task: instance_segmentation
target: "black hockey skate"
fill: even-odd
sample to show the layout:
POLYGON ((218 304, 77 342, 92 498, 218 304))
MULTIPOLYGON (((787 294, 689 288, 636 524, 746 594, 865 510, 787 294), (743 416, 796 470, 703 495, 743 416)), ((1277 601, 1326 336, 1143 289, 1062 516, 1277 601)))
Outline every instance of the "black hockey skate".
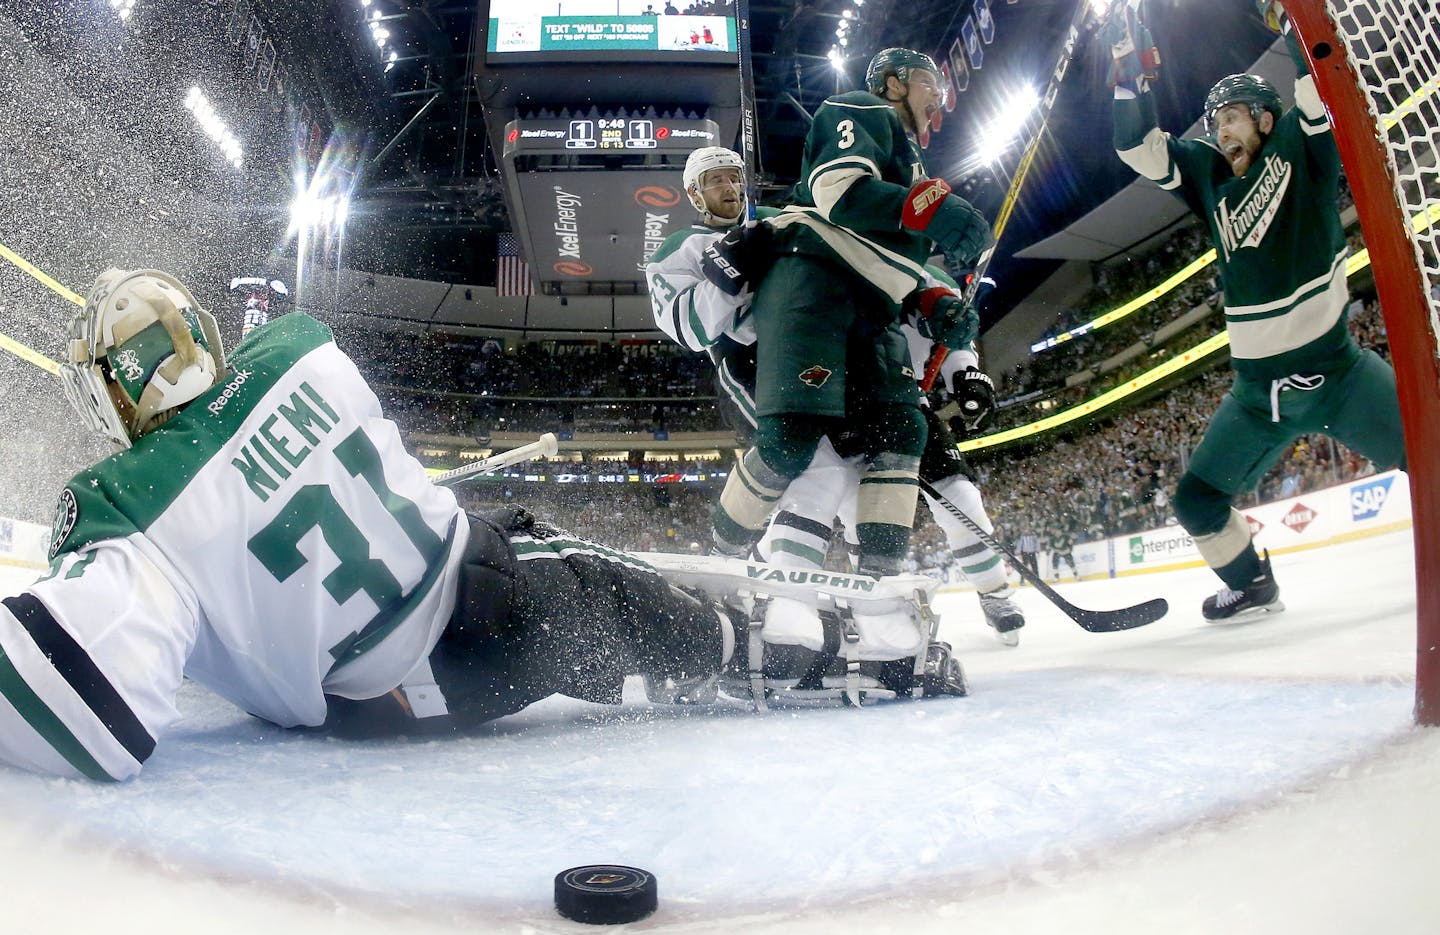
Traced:
POLYGON ((925 697, 940 696, 966 696, 968 692, 968 682, 960 662, 953 654, 950 644, 943 641, 935 641, 928 645, 922 682, 925 697))
POLYGON ((1025 625, 1025 619, 1020 609, 1008 595, 1013 592, 1008 584, 999 589, 979 595, 980 604, 988 625, 994 630, 998 639, 1006 646, 1017 646, 1019 641, 1019 629, 1025 625))
POLYGON ((1202 613, 1206 620, 1218 621, 1283 611, 1285 607, 1279 599, 1279 588, 1271 572, 1271 566, 1267 549, 1260 563, 1260 572, 1249 585, 1238 591, 1224 586, 1214 595, 1205 599, 1202 606, 1202 613))

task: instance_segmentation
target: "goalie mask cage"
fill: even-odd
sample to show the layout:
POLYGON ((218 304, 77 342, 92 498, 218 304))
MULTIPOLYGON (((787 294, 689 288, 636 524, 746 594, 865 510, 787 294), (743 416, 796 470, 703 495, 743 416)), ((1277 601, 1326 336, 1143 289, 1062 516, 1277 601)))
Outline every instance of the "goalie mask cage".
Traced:
POLYGON ((1412 498, 1417 590, 1417 679, 1415 719, 1421 725, 1440 726, 1440 462, 1440 316, 1440 119, 1440 27, 1430 0, 1286 0, 1286 10, 1307 54, 1318 91, 1329 113, 1370 256, 1398 383, 1412 498))

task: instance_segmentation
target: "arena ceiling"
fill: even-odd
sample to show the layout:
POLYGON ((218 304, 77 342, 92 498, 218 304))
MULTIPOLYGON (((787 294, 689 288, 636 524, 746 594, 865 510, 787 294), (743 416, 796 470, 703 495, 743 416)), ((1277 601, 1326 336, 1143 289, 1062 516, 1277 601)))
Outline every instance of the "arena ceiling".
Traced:
MULTIPOLYGON (((106 87, 124 87, 124 100, 108 102, 118 129, 165 153, 206 146, 186 121, 173 119, 173 90, 156 91, 147 111, 145 95, 207 61, 219 88, 257 73, 251 46, 257 31, 295 86, 306 85, 318 135, 349 155, 352 199, 343 265, 373 274, 378 282, 419 278, 461 287, 416 323, 482 326, 497 313, 507 317, 506 328, 534 328, 536 317, 571 328, 611 331, 644 323, 643 301, 572 302, 562 310, 555 298, 533 297, 521 308, 490 309, 461 295, 494 282, 495 236, 511 227, 477 89, 475 39, 482 2, 444 0, 134 0, 130 19, 116 22, 117 0, 21 0, 6 10, 79 92, 102 96, 106 87), (389 35, 384 50, 373 43, 376 28, 389 35), (141 70, 178 73, 154 80, 141 70)), ((967 86, 926 150, 930 172, 949 178, 993 218, 1019 155, 1013 147, 993 167, 980 164, 975 156, 1003 102, 1021 87, 1042 88, 1054 66, 1078 0, 755 0, 749 5, 758 127, 760 181, 764 200, 780 204, 797 175, 809 117, 829 94, 858 87, 872 50, 898 44, 969 61, 967 86), (989 13, 977 64, 957 42, 989 13), (848 46, 838 69, 829 57, 841 21, 849 21, 848 46)), ((1096 212, 1134 180, 1110 150, 1106 52, 1086 36, 1060 88, 1044 140, 993 268, 1001 284, 985 312, 989 323, 1015 306, 1063 258, 1100 259, 1126 251, 1172 220, 1154 198, 1127 199, 1096 212)), ((1157 96, 1163 126, 1178 132, 1194 123, 1206 89, 1222 75, 1248 69, 1273 42, 1248 0, 1150 0, 1149 16, 1165 65, 1157 96)), ((290 186, 284 168, 291 136, 272 81, 268 109, 234 121, 247 146, 245 223, 282 223, 290 186), (256 169, 262 159, 275 162, 278 173, 256 169)), ((270 253, 276 263, 293 262, 294 246, 281 243, 270 253)), ((176 179, 190 185, 194 178, 177 164, 176 179)), ((227 109, 243 115, 247 105, 237 97, 227 109)), ((344 294, 364 297, 369 279, 344 294)), ((382 318, 389 310, 375 301, 371 311, 382 318)))
MULTIPOLYGON (((859 87, 871 51, 896 44, 922 49, 942 60, 981 8, 988 8, 993 22, 992 42, 982 45, 983 60, 926 152, 931 172, 966 183, 965 193, 992 216, 998 211, 1019 153, 1013 147, 996 166, 977 165, 976 155, 994 115, 1018 86, 1044 87, 1059 55, 1077 0, 865 0, 756 0, 750 4, 762 189, 765 200, 780 203, 796 178, 809 117, 828 94, 859 87), (839 23, 849 13, 848 56, 837 71, 829 58, 839 23)), ((493 153, 486 141, 474 85, 475 57, 471 49, 478 5, 428 0, 373 0, 388 9, 407 49, 364 106, 370 161, 356 198, 360 216, 374 219, 374 242, 395 248, 377 251, 376 265, 395 272, 430 269, 435 278, 484 283, 493 233, 508 226, 493 153)), ((1061 258, 1103 259, 1124 252, 1175 220, 1178 213, 1167 200, 1129 195, 1113 211, 1091 213, 1135 181, 1114 156, 1109 143, 1109 95, 1103 79, 1107 53, 1085 34, 1055 102, 1046 136, 994 268, 1003 284, 986 316, 991 320, 1015 304, 1061 258), (1056 237, 1084 218, 1075 235, 1056 237)), ((1157 96, 1163 126, 1179 132, 1194 123, 1207 88, 1222 75, 1249 69, 1273 42, 1248 1, 1150 0, 1148 14, 1165 65, 1157 96)), ((337 22, 352 12, 360 0, 333 0, 337 22)), ((339 88, 347 78, 337 73, 329 82, 339 88)))

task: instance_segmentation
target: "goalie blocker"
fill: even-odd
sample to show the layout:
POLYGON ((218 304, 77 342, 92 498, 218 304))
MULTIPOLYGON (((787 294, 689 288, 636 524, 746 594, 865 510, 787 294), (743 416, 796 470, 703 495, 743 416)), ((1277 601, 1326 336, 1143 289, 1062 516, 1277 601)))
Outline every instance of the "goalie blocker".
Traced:
POLYGON ((866 701, 968 693, 963 669, 948 644, 937 641, 938 617, 930 606, 939 581, 920 575, 869 576, 794 568, 719 556, 693 556, 664 553, 636 553, 674 585, 703 593, 749 621, 748 632, 736 632, 736 665, 702 684, 646 683, 651 701, 702 702, 714 700, 720 688, 733 697, 750 699, 763 712, 770 703, 793 704, 840 701, 857 707, 866 701))

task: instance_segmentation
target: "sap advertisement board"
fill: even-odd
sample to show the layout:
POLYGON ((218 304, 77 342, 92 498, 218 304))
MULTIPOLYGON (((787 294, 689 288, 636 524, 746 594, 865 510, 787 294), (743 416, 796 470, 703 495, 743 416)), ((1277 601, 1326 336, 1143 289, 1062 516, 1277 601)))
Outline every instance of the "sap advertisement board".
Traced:
MULTIPOLYGON (((1406 528, 1412 523, 1409 486, 1405 474, 1392 471, 1292 498, 1243 509, 1257 547, 1278 554, 1406 528)), ((1202 564, 1201 558, 1192 538, 1178 525, 1077 545, 1072 553, 1081 578, 1127 575, 1202 564)), ((1052 555, 1043 552, 1042 574, 1053 579, 1052 555)), ((1069 567, 1062 564, 1066 578, 1070 575, 1069 567)))

